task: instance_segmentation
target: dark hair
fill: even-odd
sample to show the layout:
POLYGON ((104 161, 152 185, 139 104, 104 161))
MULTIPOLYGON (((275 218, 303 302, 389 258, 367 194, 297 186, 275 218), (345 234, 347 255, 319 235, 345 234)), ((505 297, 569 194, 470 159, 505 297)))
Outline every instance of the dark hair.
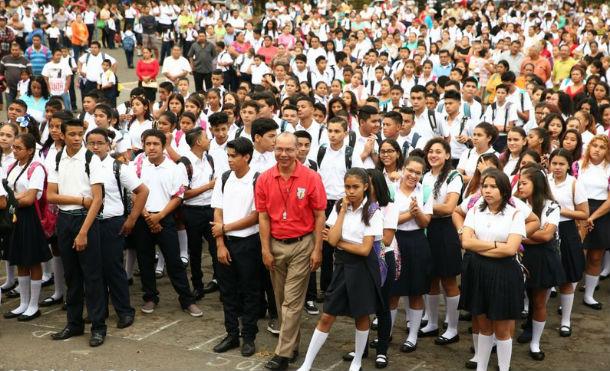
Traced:
POLYGON ((24 133, 17 136, 16 136, 15 140, 19 139, 20 140, 22 141, 24 145, 26 150, 33 150, 24 169, 27 169, 32 161, 36 154, 36 150, 37 142, 36 138, 33 135, 29 133, 24 133))
POLYGON ((185 133, 185 138, 187 145, 191 148, 195 145, 197 141, 204 131, 203 128, 199 127, 195 127, 185 133))
POLYGON ((242 103, 240 109, 243 109, 247 107, 251 107, 255 109, 256 113, 259 113, 260 109, 260 108, 257 102, 253 100, 249 100, 242 103))
POLYGON ((424 154, 422 150, 421 150, 414 155, 415 154, 412 153, 416 151, 414 149, 409 156, 405 159, 403 167, 406 167, 409 163, 414 162, 421 164, 424 172, 426 168, 426 163, 424 158, 424 154))
POLYGON ((46 99, 49 99, 50 95, 47 83, 43 76, 32 76, 28 85, 27 95, 32 97, 32 85, 35 81, 41 85, 41 96, 46 99))
POLYGON ((112 115, 112 109, 109 105, 102 103, 95 105, 94 111, 95 110, 100 110, 108 117, 109 121, 112 115))
POLYGON ((211 127, 216 127, 220 125, 227 124, 228 124, 228 117, 227 113, 220 111, 222 112, 217 112, 212 114, 208 117, 208 121, 211 127))
POLYGON ((550 154, 549 159, 549 166, 554 157, 560 156, 558 157, 562 157, 567 160, 568 166, 567 173, 571 175, 571 166, 574 160, 571 153, 567 150, 563 148, 560 148, 556 149, 550 154))
MULTIPOLYGON (((439 197, 440 190, 447 177, 449 173, 452 169, 452 164, 451 159, 447 159, 444 164, 438 176, 434 185, 433 191, 433 195, 435 199, 439 197)), ((451 155, 451 147, 447 141, 440 137, 436 137, 429 140, 426 144, 424 148, 424 152, 426 155, 425 161, 429 169, 431 169, 427 156, 431 148, 435 144, 440 144, 443 148, 443 149, 447 154, 451 155)))
MULTIPOLYGON (((188 118, 189 119, 195 124, 197 123, 197 117, 194 113, 190 112, 183 112, 181 116, 180 114, 179 120, 180 120, 184 117, 188 118)), ((179 122, 178 123, 179 125, 179 122)))
POLYGON ((367 105, 361 107, 358 112, 358 119, 361 120, 365 121, 369 119, 372 116, 379 113, 379 111, 375 107, 367 105))
MULTIPOLYGON (((510 151, 507 146, 505 150, 502 153, 499 158, 501 165, 502 169, 507 164, 510 158, 510 151)), ((519 134, 523 139, 527 140, 527 139, 527 135, 525 131, 522 127, 514 126, 508 131, 507 136, 508 138, 508 133, 514 132, 519 134)), ((521 150, 522 153, 527 147, 527 141, 526 142, 526 143, 521 150)))
POLYGON ((340 116, 336 116, 330 119, 329 119, 326 126, 328 127, 331 124, 340 124, 344 131, 347 131, 348 129, 348 125, 347 120, 340 116))
MULTIPOLYGON (((465 189, 464 194, 464 198, 476 192, 480 185, 481 172, 479 170, 477 166, 474 173, 465 189)), ((484 153, 478 157, 477 161, 477 165, 483 162, 486 161, 493 163, 495 168, 500 169, 502 168, 499 158, 493 153, 484 153)))
POLYGON ((509 70, 503 73, 502 72, 501 79, 502 83, 506 82, 513 83, 516 81, 516 77, 515 73, 509 70))
POLYGON ((562 127, 561 131, 559 134, 559 138, 561 138, 566 130, 566 123, 561 114, 554 113, 550 112, 544 119, 544 123, 543 127, 548 131, 549 130, 549 126, 552 120, 559 119, 561 123, 562 127))
POLYGON ((160 89, 163 89, 171 93, 174 89, 174 84, 169 81, 165 81, 159 84, 159 86, 160 89))
MULTIPOLYGON (((499 211, 503 211, 511 198, 512 188, 508 177, 505 173, 498 169, 493 168, 489 168, 484 171, 481 177, 481 188, 487 178, 491 178, 495 180, 496 184, 501 196, 501 200, 500 204, 499 211)), ((482 201, 480 207, 480 211, 483 211, 489 206, 483 197, 481 197, 482 201)))
POLYGON ((497 128, 493 125, 489 123, 485 122, 483 122, 477 125, 476 125, 475 129, 478 128, 482 129, 485 133, 485 134, 491 138, 489 144, 490 148, 498 137, 498 132, 497 128))
POLYGON ((21 106, 24 110, 25 111, 27 111, 28 107, 26 103, 21 99, 16 99, 12 101, 11 104, 16 104, 21 106))
POLYGON ((402 126, 403 121, 402 116, 399 112, 394 111, 390 111, 386 113, 385 112, 384 118, 388 118, 395 122, 399 127, 402 126))
POLYGON ((426 90, 425 86, 421 85, 416 85, 414 86, 413 86, 410 92, 410 95, 414 93, 422 93, 425 95, 427 91, 426 90))
POLYGON ((178 117, 172 112, 168 110, 168 111, 163 112, 159 117, 159 120, 161 117, 165 117, 169 121, 173 128, 175 128, 177 125, 178 121, 178 117))
POLYGON ((269 106, 273 107, 274 110, 277 109, 278 104, 276 99, 274 95, 268 91, 262 91, 264 92, 260 92, 252 94, 251 99, 254 101, 258 101, 262 100, 263 101, 269 106))
POLYGON ((87 141, 90 136, 93 135, 102 135, 105 139, 106 143, 111 143, 112 141, 115 137, 115 133, 110 130, 109 130, 102 128, 97 127, 86 134, 85 140, 87 141))
POLYGON ((461 100, 461 94, 457 91, 450 90, 445 92, 444 97, 445 100, 450 99, 457 100, 459 103, 461 100))
POLYGON ((268 132, 277 130, 279 127, 276 122, 272 119, 268 118, 258 118, 253 121, 252 125, 251 134, 254 142, 256 135, 263 136, 268 132))
POLYGON ((369 176, 375 194, 375 198, 380 207, 384 207, 391 203, 392 199, 390 191, 382 171, 375 169, 367 169, 366 171, 369 176))
POLYGON ((541 154, 548 154, 551 150, 551 141, 550 136, 548 132, 545 128, 539 127, 535 127, 530 130, 530 134, 532 132, 539 136, 543 140, 541 146, 541 154))
POLYGON ((84 124, 82 120, 74 118, 72 118, 63 122, 62 121, 61 130, 62 134, 65 134, 67 130, 67 127, 72 126, 76 126, 84 128, 84 124))
POLYGON ((175 93, 171 93, 169 96, 167 101, 169 107, 169 102, 171 102, 173 100, 178 100, 181 104, 181 110, 180 114, 182 114, 184 111, 185 103, 184 98, 181 94, 175 93))
POLYGON ((152 136, 158 138, 161 142, 162 146, 165 147, 166 143, 166 137, 164 133, 157 129, 148 129, 143 132, 141 137, 142 139, 142 143, 144 143, 148 137, 152 136))
POLYGON ((517 175, 519 172, 521 167, 521 163, 523 159, 525 156, 529 156, 533 158, 535 163, 540 163, 541 161, 541 157, 539 153, 533 150, 528 148, 522 152, 518 160, 517 165, 511 174, 512 175, 517 175))
POLYGON ((582 154, 583 147, 582 144, 583 144, 582 137, 578 130, 574 129, 567 129, 563 134, 563 135, 560 140, 560 146, 563 150, 563 142, 567 135, 571 133, 575 135, 577 141, 576 148, 572 151, 565 150, 571 153, 571 156, 573 160, 578 160, 581 158, 582 154))
POLYGON ((546 201, 549 200, 554 200, 546 175, 542 166, 536 163, 527 163, 521 170, 520 177, 526 176, 533 184, 533 190, 531 200, 532 211, 540 218, 546 201))
POLYGON ((312 137, 307 131, 303 130, 298 130, 293 133, 297 139, 300 138, 309 140, 310 144, 312 141, 312 137))
MULTIPOLYGON (((362 207, 362 221, 366 226, 370 226, 370 218, 369 207, 372 201, 370 195, 371 185, 371 181, 368 174, 366 170, 362 168, 355 167, 348 170, 344 177, 344 181, 349 177, 355 177, 359 179, 363 184, 368 186, 364 193, 365 198, 366 196, 366 201, 362 207)), ((342 202, 336 202, 336 211, 339 212, 342 206, 342 202)))
POLYGON ((60 111, 64 109, 63 100, 58 97, 54 96, 52 96, 45 105, 45 109, 47 108, 51 108, 57 111, 60 111))
POLYGON ((248 164, 251 161, 254 149, 252 142, 246 138, 242 137, 239 137, 235 139, 228 142, 226 146, 227 149, 231 148, 238 154, 242 156, 249 155, 248 164))

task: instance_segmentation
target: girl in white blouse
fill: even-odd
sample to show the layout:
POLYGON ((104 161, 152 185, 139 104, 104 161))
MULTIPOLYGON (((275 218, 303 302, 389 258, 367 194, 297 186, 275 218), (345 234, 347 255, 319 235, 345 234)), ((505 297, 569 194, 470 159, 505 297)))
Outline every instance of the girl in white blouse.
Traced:
POLYGON ((498 135, 498 131, 493 125, 484 122, 477 125, 474 130, 472 136, 473 148, 463 152, 456 169, 463 175, 463 182, 468 183, 476 170, 478 159, 482 154, 491 153, 496 153, 492 145, 495 141, 498 135))
POLYGON ((353 317, 355 321, 355 352, 349 371, 357 371, 361 369, 362 356, 367 345, 369 329, 369 315, 376 313, 380 299, 381 273, 377 253, 374 246, 375 241, 379 241, 384 233, 383 216, 378 204, 371 201, 371 182, 365 169, 352 167, 345 175, 345 196, 331 213, 326 223, 330 228, 325 234, 329 243, 336 247, 334 268, 331 282, 325 294, 324 311, 312 336, 305 359, 298 371, 310 371, 317 354, 323 345, 337 316, 343 315, 353 317))
POLYGON ((572 162, 572 155, 568 150, 561 148, 552 152, 549 159, 550 173, 548 177, 549 185, 555 199, 561 206, 559 228, 561 259, 566 278, 566 282, 560 286, 561 316, 561 325, 559 329, 560 336, 568 338, 571 334, 571 315, 574 297, 574 290, 577 284, 582 278, 585 266, 585 258, 580 237, 575 220, 586 220, 589 215, 589 208, 585 189, 580 182, 568 173, 572 162))

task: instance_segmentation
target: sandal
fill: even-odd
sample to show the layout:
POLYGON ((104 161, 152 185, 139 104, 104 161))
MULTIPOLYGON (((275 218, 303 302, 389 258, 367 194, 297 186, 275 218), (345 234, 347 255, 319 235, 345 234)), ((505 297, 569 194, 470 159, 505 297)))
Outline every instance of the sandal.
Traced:
POLYGON ((388 365, 388 360, 386 355, 382 354, 378 354, 375 361, 375 367, 379 369, 386 368, 388 365))

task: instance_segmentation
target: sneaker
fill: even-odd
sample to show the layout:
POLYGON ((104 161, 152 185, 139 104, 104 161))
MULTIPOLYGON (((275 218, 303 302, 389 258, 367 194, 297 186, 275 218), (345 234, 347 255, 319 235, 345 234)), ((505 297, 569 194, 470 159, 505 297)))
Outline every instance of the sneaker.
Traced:
POLYGON ((304 307, 307 313, 311 315, 315 315, 319 314, 319 310, 316 306, 314 302, 315 301, 306 301, 304 307))
POLYGON ((194 317, 202 317, 203 315, 203 313, 200 308, 198 308, 195 304, 191 304, 185 309, 183 310, 186 312, 190 315, 194 317))
POLYGON ((156 305, 153 301, 147 301, 142 305, 141 310, 144 313, 149 314, 153 313, 156 305))
POLYGON ((280 331, 280 326, 279 326, 277 318, 273 318, 268 322, 267 331, 274 335, 279 335, 280 331))

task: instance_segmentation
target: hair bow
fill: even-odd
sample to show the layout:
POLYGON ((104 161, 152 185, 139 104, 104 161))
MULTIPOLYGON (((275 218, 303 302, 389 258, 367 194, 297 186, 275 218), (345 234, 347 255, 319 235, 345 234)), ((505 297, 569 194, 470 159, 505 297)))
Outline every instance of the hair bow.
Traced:
POLYGON ((25 128, 27 128, 31 123, 31 121, 32 117, 28 114, 23 115, 25 116, 19 117, 16 120, 20 127, 25 128))

